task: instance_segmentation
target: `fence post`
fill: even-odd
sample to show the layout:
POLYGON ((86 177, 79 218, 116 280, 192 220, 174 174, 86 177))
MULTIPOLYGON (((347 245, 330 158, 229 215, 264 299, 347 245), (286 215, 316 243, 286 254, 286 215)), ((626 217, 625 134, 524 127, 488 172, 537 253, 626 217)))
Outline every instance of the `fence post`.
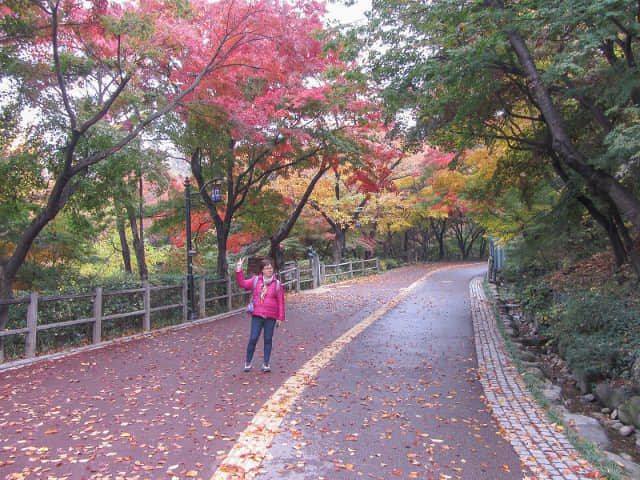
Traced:
POLYGON ((93 306, 93 317, 94 321, 93 325, 92 338, 93 343, 96 344, 101 342, 101 334, 102 312, 102 301, 103 287, 96 287, 95 292, 95 296, 93 306))
POLYGON ((299 293, 300 291, 300 267, 299 263, 296 263, 296 293, 299 293))
POLYGON ((151 322, 150 318, 151 312, 151 300, 150 285, 149 281, 144 281, 143 284, 144 288, 143 299, 144 312, 143 319, 143 331, 149 331, 151 328, 151 322))
POLYGON ((323 285, 326 283, 326 264, 323 263, 319 266, 321 267, 320 270, 321 271, 320 276, 320 284, 323 285))
POLYGON ((199 289, 199 296, 198 300, 199 306, 199 318, 204 318, 206 315, 206 282, 205 278, 200 278, 199 289))
POLYGON ((183 322, 186 322, 188 319, 188 291, 187 280, 184 280, 183 283, 182 295, 183 315, 183 322))
POLYGON ((361 275, 364 276, 366 275, 365 266, 364 258, 360 260, 361 266, 361 275))
POLYGON ((375 263, 376 274, 377 273, 379 273, 379 260, 376 256, 375 263))
POLYGON ((25 354, 26 358, 34 358, 36 353, 37 331, 37 321, 38 299, 38 292, 31 292, 29 302, 27 313, 27 327, 28 331, 26 336, 25 349, 25 354))
POLYGON ((350 260, 349 263, 349 278, 352 279, 353 279, 354 275, 353 268, 353 260, 350 260))
POLYGON ((232 290, 232 286, 231 277, 227 275, 228 276, 225 276, 226 281, 227 297, 227 310, 231 312, 233 305, 232 290))
POLYGON ((314 289, 318 287, 319 285, 319 271, 316 271, 316 266, 312 255, 309 258, 309 267, 311 272, 312 282, 312 288, 314 289))

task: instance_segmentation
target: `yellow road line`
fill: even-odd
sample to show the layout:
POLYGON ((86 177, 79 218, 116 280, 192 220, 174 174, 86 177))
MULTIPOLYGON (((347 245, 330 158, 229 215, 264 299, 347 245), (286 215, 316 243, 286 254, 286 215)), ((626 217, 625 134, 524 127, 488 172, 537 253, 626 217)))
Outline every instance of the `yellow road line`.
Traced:
MULTIPOLYGON (((352 341, 362 332, 386 313, 397 305, 422 282, 430 276, 439 271, 452 267, 452 266, 438 268, 426 274, 408 287, 404 289, 388 303, 350 329, 307 362, 276 391, 256 414, 253 419, 240 436, 236 443, 218 467, 210 480, 249 480, 255 477, 273 440, 278 433, 281 424, 295 402, 304 390, 325 366, 348 344, 352 341)), ((458 267, 466 265, 455 265, 458 267)))

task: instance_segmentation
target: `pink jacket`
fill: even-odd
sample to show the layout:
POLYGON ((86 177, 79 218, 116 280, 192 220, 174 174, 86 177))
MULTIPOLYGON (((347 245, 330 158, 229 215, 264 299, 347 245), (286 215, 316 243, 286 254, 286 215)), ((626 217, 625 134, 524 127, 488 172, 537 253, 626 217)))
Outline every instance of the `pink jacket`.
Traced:
MULTIPOLYGON (((260 297, 263 285, 263 276, 259 275, 253 295, 254 307, 253 315, 259 316, 265 318, 271 318, 282 321, 285 321, 284 296, 284 290, 281 283, 276 296, 276 283, 274 280, 268 287, 267 292, 263 301, 260 297)), ((248 290, 252 290, 253 286, 254 276, 246 280, 242 271, 236 271, 236 279, 239 286, 248 290)))

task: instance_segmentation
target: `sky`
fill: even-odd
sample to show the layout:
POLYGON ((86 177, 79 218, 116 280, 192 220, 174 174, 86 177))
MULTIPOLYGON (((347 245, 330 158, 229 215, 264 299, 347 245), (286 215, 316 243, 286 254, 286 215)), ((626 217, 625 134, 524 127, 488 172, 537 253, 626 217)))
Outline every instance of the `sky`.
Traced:
POLYGON ((326 16, 327 20, 334 22, 347 23, 360 23, 365 21, 365 17, 364 12, 371 8, 371 0, 356 0, 353 6, 348 7, 344 5, 343 1, 339 0, 327 0, 326 5, 328 12, 326 16))

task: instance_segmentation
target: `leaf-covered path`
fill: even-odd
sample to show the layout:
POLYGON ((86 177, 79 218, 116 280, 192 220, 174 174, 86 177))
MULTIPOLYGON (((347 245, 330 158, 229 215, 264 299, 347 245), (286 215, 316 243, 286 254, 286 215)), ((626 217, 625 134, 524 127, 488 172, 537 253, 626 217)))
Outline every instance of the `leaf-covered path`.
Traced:
MULTIPOLYGON (((505 438, 484 399, 478 376, 468 285, 471 278, 482 272, 484 266, 438 270, 412 287, 400 300, 345 346, 321 369, 284 418, 257 477, 262 480, 274 478, 344 480, 358 478, 385 479, 522 479, 525 475, 521 467, 521 460, 505 438)), ((236 470, 252 466, 245 458, 236 470)), ((218 474, 215 479, 235 478, 231 475, 218 474)))
POLYGON ((176 330, 160 332, 141 338, 30 365, 0 373, 0 478, 59 479, 110 479, 209 478, 254 414, 279 386, 325 346, 333 341, 426 272, 423 266, 402 269, 309 294, 287 296, 287 325, 276 332, 271 375, 243 374, 242 369, 249 326, 248 315, 241 314, 176 330))
POLYGON ((526 475, 516 451, 506 441, 484 398, 478 375, 468 287, 470 279, 484 270, 482 263, 461 268, 432 265, 413 266, 288 297, 286 326, 276 331, 271 374, 242 371, 249 321, 245 313, 172 331, 165 331, 98 349, 36 363, 0 373, 0 479, 137 479, 242 478, 243 469, 264 478, 316 479, 391 478, 429 478, 519 479, 526 475), (247 431, 271 445, 247 441, 247 431))

